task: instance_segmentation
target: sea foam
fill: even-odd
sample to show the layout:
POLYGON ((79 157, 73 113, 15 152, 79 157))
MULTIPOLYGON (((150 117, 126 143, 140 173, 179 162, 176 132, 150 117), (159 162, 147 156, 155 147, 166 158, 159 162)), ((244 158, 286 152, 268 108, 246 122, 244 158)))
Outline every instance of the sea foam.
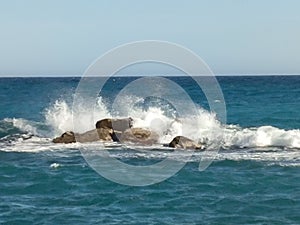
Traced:
MULTIPOLYGON (((126 117, 131 116, 134 120, 133 126, 148 128, 157 132, 160 136, 160 143, 167 143, 171 141, 174 136, 181 135, 186 136, 196 141, 202 142, 207 141, 210 143, 218 143, 220 146, 228 148, 233 147, 243 148, 262 147, 267 147, 271 146, 293 148, 300 148, 300 130, 297 129, 289 130, 280 129, 272 126, 263 126, 259 127, 243 128, 237 125, 231 125, 221 124, 217 119, 216 115, 199 107, 197 115, 191 115, 187 114, 180 117, 175 117, 173 113, 168 112, 165 108, 152 106, 146 108, 136 107, 132 107, 133 103, 141 100, 131 96, 124 99, 123 108, 113 112, 109 112, 108 108, 101 97, 99 97, 93 109, 87 109, 86 119, 82 119, 88 122, 76 127, 75 132, 82 132, 93 129, 96 121, 104 118, 115 117, 126 117)), ((49 125, 55 131, 53 135, 59 135, 65 131, 74 129, 72 119, 72 109, 65 101, 59 100, 47 109, 45 115, 45 123, 49 125)))
POLYGON ((36 137, 50 139, 61 134, 66 131, 71 130, 79 133, 94 129, 96 121, 101 119, 113 117, 126 117, 131 116, 134 120, 133 127, 141 127, 148 128, 157 132, 160 136, 159 143, 169 143, 175 136, 180 135, 186 136, 198 142, 207 142, 207 144, 227 149, 265 147, 300 148, 300 130, 297 129, 289 130, 280 129, 272 126, 263 126, 259 127, 243 128, 237 125, 231 125, 221 124, 217 119, 216 115, 199 107, 196 115, 190 115, 187 113, 177 118, 172 108, 151 105, 147 107, 141 107, 141 104, 134 104, 137 102, 143 103, 143 99, 140 99, 134 96, 128 96, 122 100, 124 104, 118 110, 114 109, 110 111, 109 108, 103 99, 99 97, 93 107, 89 109, 85 109, 85 113, 76 126, 73 125, 73 120, 77 123, 76 117, 73 119, 72 106, 67 104, 64 100, 57 100, 45 110, 44 117, 44 122, 36 122, 27 120, 20 118, 5 118, 4 122, 10 124, 23 132, 35 135, 36 137))

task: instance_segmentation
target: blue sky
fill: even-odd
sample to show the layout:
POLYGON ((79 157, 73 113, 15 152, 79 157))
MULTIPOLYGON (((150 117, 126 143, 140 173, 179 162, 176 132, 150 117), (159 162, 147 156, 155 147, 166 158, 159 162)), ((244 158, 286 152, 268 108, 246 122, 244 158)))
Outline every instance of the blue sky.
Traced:
POLYGON ((215 74, 300 74, 300 1, 294 0, 247 0, 167 1, 133 1, 123 1, 109 0, 105 1, 47 0, 42 1, 38 0, 7 0, 0 3, 0 76, 43 75, 81 75, 93 60, 112 48, 128 42, 149 39, 169 41, 185 46, 199 55, 211 68, 215 74))

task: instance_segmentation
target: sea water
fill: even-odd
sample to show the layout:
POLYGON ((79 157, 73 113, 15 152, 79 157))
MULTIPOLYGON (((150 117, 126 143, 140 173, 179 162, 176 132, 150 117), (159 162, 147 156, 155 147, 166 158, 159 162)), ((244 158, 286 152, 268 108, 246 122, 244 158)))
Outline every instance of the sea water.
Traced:
MULTIPOLYGON (((112 146, 109 151, 111 156, 125 163, 136 165, 153 164, 171 155, 175 161, 183 161, 187 164, 177 173, 165 181, 148 186, 139 187, 122 185, 103 178, 87 163, 81 153, 83 148, 102 151, 103 145, 93 144, 53 144, 50 140, 66 131, 74 129, 72 113, 73 98, 80 78, 0 78, 0 223, 7 224, 300 224, 300 116, 300 76, 268 76, 242 77, 217 77, 225 99, 227 114, 227 124, 222 123, 215 112, 211 112, 207 99, 193 80, 187 77, 174 77, 168 78, 182 87, 195 103, 198 111, 197 115, 186 114, 177 119, 176 109, 160 99, 142 98, 138 96, 123 96, 121 100, 123 104, 116 110, 112 110, 112 104, 121 89, 138 77, 116 77, 110 78, 96 98, 95 107, 89 110, 94 113, 94 120, 118 116, 131 116, 134 120, 134 127, 148 127, 160 134, 160 144, 167 143, 175 136, 182 134, 182 124, 187 128, 184 134, 196 141, 206 141, 208 146, 219 150, 212 164, 204 171, 198 171, 201 152, 194 152, 190 158, 185 150, 174 155, 159 145, 147 147, 132 145, 112 146)), ((89 115, 84 115, 87 122, 75 127, 75 132, 84 132, 94 128, 93 122, 89 122, 89 115)), ((221 99, 212 99, 217 103, 221 99)))

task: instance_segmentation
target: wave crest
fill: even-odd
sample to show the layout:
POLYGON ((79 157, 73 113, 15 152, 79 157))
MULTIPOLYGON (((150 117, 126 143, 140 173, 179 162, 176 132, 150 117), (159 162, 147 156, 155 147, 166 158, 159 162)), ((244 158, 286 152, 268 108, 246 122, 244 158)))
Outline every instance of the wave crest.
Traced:
POLYGON ((94 129, 96 120, 112 117, 126 117, 131 116, 134 120, 133 126, 148 128, 157 132, 160 136, 160 143, 169 143, 176 135, 183 135, 200 142, 207 141, 215 146, 226 148, 244 148, 267 147, 274 146, 288 148, 300 148, 300 130, 297 129, 289 130, 280 129, 272 126, 265 126, 249 128, 243 128, 236 125, 226 125, 222 124, 217 120, 216 115, 198 107, 198 115, 191 115, 187 114, 179 118, 174 115, 174 109, 167 107, 163 107, 159 104, 155 105, 153 102, 145 107, 145 101, 135 98, 132 96, 127 96, 123 101, 123 107, 110 113, 107 105, 100 96, 93 109, 85 109, 86 113, 81 120, 83 122, 75 127, 79 130, 74 130, 73 122, 72 108, 63 100, 56 100, 51 106, 46 109, 44 114, 45 122, 35 122, 23 119, 9 118, 0 121, 0 130, 3 134, 2 137, 13 133, 29 133, 37 136, 51 138, 59 135, 68 130, 73 130, 77 132, 84 132, 88 130, 94 129))

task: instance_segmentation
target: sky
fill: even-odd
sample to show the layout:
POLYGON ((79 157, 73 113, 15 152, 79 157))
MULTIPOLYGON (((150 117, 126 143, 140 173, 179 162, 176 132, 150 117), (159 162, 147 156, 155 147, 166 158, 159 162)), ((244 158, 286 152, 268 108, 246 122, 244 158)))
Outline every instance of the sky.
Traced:
POLYGON ((248 74, 300 74, 300 0, 189 0, 185 1, 153 0, 149 1, 133 0, 124 1, 110 0, 88 0, 43 0, 0 0, 0 76, 39 76, 82 75, 89 65, 97 58, 113 48, 129 42, 145 40, 160 40, 173 42, 186 47, 200 56, 208 65, 215 74, 239 75, 248 74))

